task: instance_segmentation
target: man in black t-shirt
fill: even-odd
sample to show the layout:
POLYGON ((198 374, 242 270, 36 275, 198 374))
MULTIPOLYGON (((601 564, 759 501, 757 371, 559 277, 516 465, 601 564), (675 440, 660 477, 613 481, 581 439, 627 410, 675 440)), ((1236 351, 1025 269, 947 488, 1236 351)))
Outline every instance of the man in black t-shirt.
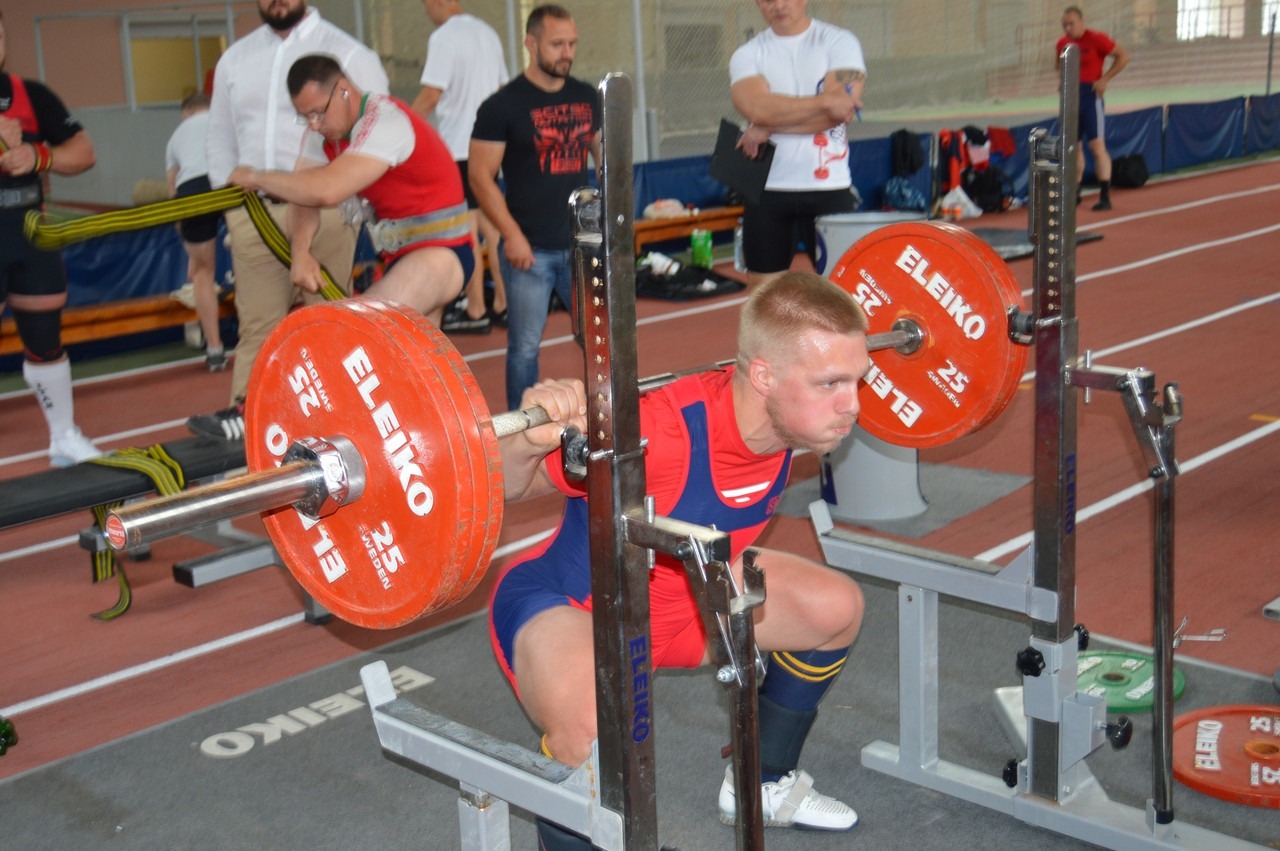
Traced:
POLYGON ((571 299, 570 251, 571 239, 566 203, 574 190, 588 184, 588 156, 599 166, 599 112, 595 88, 569 76, 576 48, 577 30, 569 12, 559 6, 545 5, 535 8, 527 19, 525 43, 531 59, 525 71, 483 102, 477 113, 469 150, 469 184, 484 213, 503 235, 502 270, 507 289, 509 332, 506 366, 507 408, 517 409, 524 390, 538 381, 538 354, 553 291, 567 306, 571 299), (505 199, 496 179, 500 167, 506 187, 505 199))
POLYGON ((67 298, 67 281, 60 253, 35 250, 22 233, 26 212, 42 207, 42 174, 50 171, 63 175, 74 175, 93 167, 96 155, 87 133, 54 93, 39 82, 4 73, 6 50, 4 24, 0 17, 0 311, 8 301, 24 348, 23 374, 42 409, 50 429, 50 461, 53 466, 67 466, 102 455, 75 425, 70 365, 61 341, 61 312, 67 298))

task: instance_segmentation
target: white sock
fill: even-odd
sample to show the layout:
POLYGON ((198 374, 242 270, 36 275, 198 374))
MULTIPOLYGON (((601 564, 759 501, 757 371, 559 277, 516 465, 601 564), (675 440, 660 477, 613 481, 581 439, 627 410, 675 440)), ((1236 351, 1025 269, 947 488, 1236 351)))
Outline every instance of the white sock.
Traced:
POLYGON ((35 363, 24 360, 23 374, 27 384, 33 391, 47 421, 51 436, 57 438, 75 426, 71 371, 69 361, 65 359, 50 363, 35 363))

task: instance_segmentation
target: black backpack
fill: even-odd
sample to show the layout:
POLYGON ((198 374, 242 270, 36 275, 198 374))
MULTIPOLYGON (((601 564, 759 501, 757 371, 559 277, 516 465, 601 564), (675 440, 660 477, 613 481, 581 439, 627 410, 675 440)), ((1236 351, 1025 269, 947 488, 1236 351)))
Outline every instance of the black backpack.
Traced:
POLYGON ((1112 164, 1112 186, 1118 188, 1137 188, 1142 186, 1147 182, 1149 175, 1144 156, 1140 152, 1114 158, 1112 164))
POLYGON ((969 167, 962 172, 961 179, 962 188, 972 201, 985 212, 996 212, 1006 209, 1012 193, 1007 188, 1008 182, 1004 175, 996 166, 988 164, 986 168, 979 170, 969 167))

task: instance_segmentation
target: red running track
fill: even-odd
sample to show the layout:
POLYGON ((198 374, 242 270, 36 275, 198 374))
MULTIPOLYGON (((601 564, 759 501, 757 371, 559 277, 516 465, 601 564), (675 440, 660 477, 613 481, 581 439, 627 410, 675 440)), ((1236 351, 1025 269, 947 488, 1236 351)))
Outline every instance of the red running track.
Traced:
MULTIPOLYGON (((1270 161, 1115 193, 1115 210, 1102 215, 1080 207, 1079 227, 1105 236, 1077 250, 1080 343, 1105 365, 1153 369, 1159 384, 1179 383, 1186 417, 1177 430, 1178 459, 1175 616, 1188 616, 1190 633, 1226 628, 1226 642, 1184 642, 1179 653, 1269 677, 1280 664, 1280 623, 1263 618, 1262 606, 1280 595, 1280 576, 1270 538, 1280 484, 1280 333, 1280 281, 1274 259, 1280 240, 1280 162, 1270 161)), ((7 603, 0 636, 6 651, 0 674, 0 714, 13 716, 22 741, 0 761, 2 779, 330 663, 484 607, 489 580, 463 606, 393 632, 369 632, 337 622, 320 628, 300 622, 300 594, 286 571, 271 568, 195 590, 174 584, 169 565, 209 549, 189 539, 161 542, 151 561, 127 566, 134 590, 133 608, 116 622, 99 623, 88 616, 115 602, 115 586, 91 586, 88 559, 73 538, 91 519, 86 511, 0 532, 0 599, 7 603)), ((1098 392, 1080 414, 1077 557, 1078 617, 1093 633, 1143 645, 1151 642, 1151 502, 1142 455, 1118 396, 1098 392)), ((106 449, 157 443, 185 436, 185 417, 225 406, 227 374, 209 375, 196 359, 180 365, 78 385, 78 421, 106 449)), ((740 296, 698 302, 640 301, 638 336, 641 375, 686 368, 731 356, 740 296)), ((1032 407, 1029 380, 1003 415, 981 433, 920 454, 922 462, 1030 476, 1032 465, 1032 407)), ((1031 487, 1027 486, 915 542, 952 553, 1006 561, 1025 544, 1032 527, 1031 487)), ((20 396, 0 401, 0 432, 6 436, 0 479, 42 469, 45 430, 33 400, 20 396)), ((494 410, 503 410, 503 331, 456 339, 494 410)), ((491 578, 512 547, 553 527, 559 504, 550 498, 510 507, 491 578)), ((567 316, 553 315, 542 360, 544 375, 569 375, 581 370, 580 352, 568 339, 567 316)), ((818 555, 808 521, 778 517, 763 543, 818 555)), ((974 227, 1026 228, 1025 210, 973 220, 974 227)), ((1030 259, 1010 263, 1025 289, 1032 284, 1030 259)), ((816 458, 800 458, 792 481, 816 474, 816 458)))

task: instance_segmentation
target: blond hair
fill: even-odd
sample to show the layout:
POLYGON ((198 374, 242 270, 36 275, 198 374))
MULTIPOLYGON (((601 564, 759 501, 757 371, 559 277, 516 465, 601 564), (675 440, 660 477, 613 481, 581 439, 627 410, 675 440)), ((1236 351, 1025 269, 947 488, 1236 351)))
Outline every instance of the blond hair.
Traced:
POLYGON ((832 333, 849 335, 868 332, 868 324, 866 314, 849 293, 830 281, 814 273, 799 271, 789 271, 758 286, 744 304, 740 319, 737 356, 739 369, 744 370, 752 359, 776 360, 792 350, 797 339, 808 330, 817 329, 832 333))

